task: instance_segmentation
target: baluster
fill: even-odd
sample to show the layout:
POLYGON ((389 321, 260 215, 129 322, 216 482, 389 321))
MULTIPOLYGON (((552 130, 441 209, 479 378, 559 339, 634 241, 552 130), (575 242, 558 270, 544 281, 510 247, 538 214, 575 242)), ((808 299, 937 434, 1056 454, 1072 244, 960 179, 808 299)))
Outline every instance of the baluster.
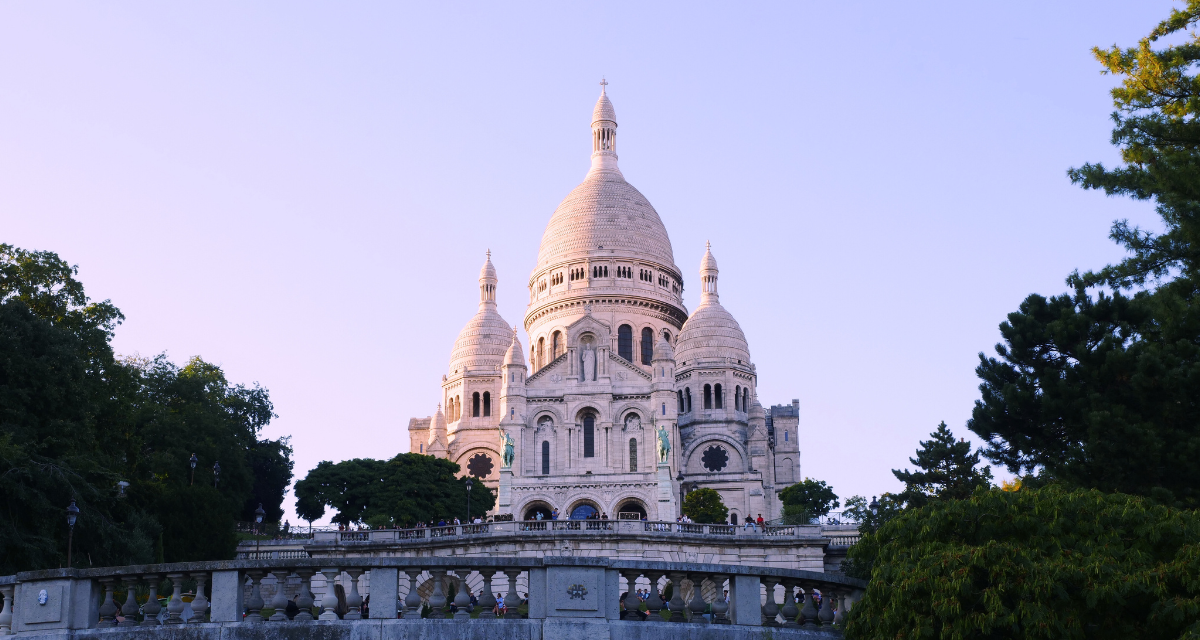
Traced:
POLYGON ((623 619, 628 620, 641 620, 639 614, 642 601, 636 592, 636 580, 642 573, 637 570, 626 570, 622 572, 628 583, 627 595, 625 601, 625 611, 623 615, 623 619))
POLYGON ((363 599, 358 589, 359 579, 364 570, 360 568, 350 568, 345 570, 350 577, 351 581, 351 590, 347 597, 347 606, 349 610, 344 619, 353 620, 357 620, 362 619, 361 610, 363 599))
POLYGON ((337 615, 336 610, 338 603, 335 590, 335 585, 336 579, 340 572, 340 568, 323 568, 319 571, 325 579, 326 585, 321 604, 323 610, 319 617, 320 620, 326 620, 335 621, 339 619, 337 615))
POLYGON ((494 619, 495 615, 493 608, 497 605, 497 600, 493 593, 491 585, 495 570, 488 569, 480 572, 484 582, 483 591, 479 599, 479 605, 481 608, 479 618, 484 619, 494 619))
POLYGON ((13 611, 13 600, 15 589, 14 584, 0 586, 0 597, 3 597, 3 607, 0 611, 0 635, 8 635, 12 633, 11 629, 12 625, 13 611))
POLYGON ((797 620, 800 610, 796 603, 794 596, 794 590, 799 582, 795 580, 786 578, 781 580, 784 587, 784 601, 780 612, 784 619, 784 627, 799 627, 800 625, 797 620))
POLYGON ((844 623, 846 617, 845 613, 846 597, 846 592, 839 589, 833 593, 837 599, 837 608, 834 620, 834 624, 840 629, 844 623))
POLYGON ((131 576, 122 576, 122 582, 127 590, 126 599, 120 610, 123 616, 124 620, 116 625, 120 627, 132 627, 138 625, 137 614, 139 610, 139 606, 136 600, 136 586, 139 579, 135 574, 131 576))
POLYGON ((420 619, 422 601, 418 592, 416 581, 422 571, 419 569, 414 570, 410 569, 405 571, 408 576, 410 581, 409 590, 404 602, 406 608, 404 614, 404 618, 420 619))
POLYGON ((113 597, 115 577, 103 577, 98 580, 103 584, 105 592, 104 600, 99 609, 99 619, 97 627, 104 628, 115 626, 115 616, 117 609, 113 597))
POLYGON ((272 621, 287 621, 286 609, 288 602, 285 592, 288 576, 290 572, 286 569, 273 569, 270 573, 276 578, 276 592, 271 601, 271 605, 275 610, 268 620, 272 621))
POLYGON ((723 588, 728 576, 723 574, 714 574, 710 576, 716 588, 716 598, 712 604, 713 618, 713 624, 727 625, 732 623, 728 617, 729 604, 724 597, 723 588))
POLYGON ((766 598, 765 602, 762 606, 763 621, 762 626, 775 627, 780 626, 776 618, 779 612, 779 608, 775 598, 775 587, 779 582, 779 578, 765 576, 760 579, 765 586, 766 592, 766 598))
POLYGON ((300 580, 300 584, 296 597, 296 604, 299 610, 293 619, 297 621, 309 621, 313 620, 312 609, 314 605, 314 599, 311 589, 311 578, 315 573, 313 569, 299 568, 294 571, 300 580))
POLYGON ((178 625, 183 624, 182 613, 184 609, 184 604, 182 600, 182 583, 184 578, 184 574, 180 573, 167 574, 167 579, 172 583, 173 587, 172 595, 168 601, 167 607, 168 617, 163 623, 167 625, 178 625))
POLYGON ((431 608, 430 618, 437 619, 445 619, 445 608, 447 603, 447 599, 444 592, 444 578, 447 572, 435 570, 430 572, 433 580, 433 590, 430 596, 428 604, 431 608))
POLYGON ((250 577, 252 584, 250 597, 246 602, 246 606, 250 613, 245 617, 244 622, 253 624, 265 621, 261 614, 261 609, 266 605, 261 595, 261 580, 267 572, 260 570, 247 571, 247 575, 250 577))
POLYGON ((207 572, 189 573, 189 576, 196 580, 196 589, 195 596, 191 604, 193 616, 189 620, 190 623, 203 623, 209 606, 209 600, 205 595, 205 588, 208 576, 207 572))
POLYGON ((804 606, 802 611, 803 623, 803 628, 812 630, 817 628, 817 622, 818 612, 813 599, 813 583, 809 582, 804 582, 803 586, 805 593, 804 606))
POLYGON ((141 577, 148 583, 149 593, 148 598, 142 609, 144 616, 141 624, 144 626, 159 626, 160 622, 157 617, 162 608, 158 601, 158 592, 160 576, 153 574, 145 574, 141 577))
POLYGON ((835 614, 833 612, 831 607, 833 594, 824 588, 821 592, 821 604, 818 616, 820 621, 821 627, 826 630, 831 629, 834 623, 835 614))
POLYGON ((504 572, 508 579, 508 591, 504 598, 504 602, 506 607, 507 612, 505 616, 506 619, 519 619, 520 615, 518 609, 521 599, 517 593, 517 579, 521 572, 520 570, 505 569, 504 572))
POLYGON ((705 574, 694 574, 690 574, 693 585, 693 596, 689 606, 691 613, 691 622, 696 623, 708 623, 708 620, 703 616, 707 605, 703 599, 702 590, 705 574))
POLYGON ((686 605, 682 597, 682 582, 686 574, 679 572, 672 572, 668 574, 672 584, 672 595, 667 607, 671 613, 669 622, 685 622, 684 610, 686 605))
POLYGON ((470 605, 470 598, 468 594, 467 577, 471 574, 471 569, 459 569, 456 572, 459 582, 454 602, 456 606, 456 611, 453 616, 455 620, 467 620, 471 618, 468 609, 470 605))
POLYGON ((647 621, 662 622, 661 613, 663 602, 659 594, 658 587, 658 581, 664 575, 661 573, 653 573, 647 572, 646 575, 650 583, 650 589, 646 602, 649 614, 647 621))

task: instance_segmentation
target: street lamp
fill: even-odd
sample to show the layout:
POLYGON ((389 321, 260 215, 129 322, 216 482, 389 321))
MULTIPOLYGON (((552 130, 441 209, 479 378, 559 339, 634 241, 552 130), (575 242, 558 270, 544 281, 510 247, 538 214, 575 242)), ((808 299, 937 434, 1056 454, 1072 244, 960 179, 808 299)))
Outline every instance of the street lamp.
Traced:
POLYGON ((191 470, 191 479, 189 485, 190 486, 194 484, 194 477, 195 469, 198 463, 197 454, 193 453, 190 458, 189 463, 191 470))
POLYGON ((261 502, 254 512, 255 516, 256 528, 257 532, 256 539, 256 559, 260 559, 261 537, 261 530, 260 526, 263 520, 265 513, 261 502))
POLYGON ((871 502, 869 506, 872 515, 878 515, 879 508, 879 504, 874 495, 871 502))
POLYGON ((467 520, 466 524, 471 524, 470 513, 470 497, 473 484, 472 480, 468 477, 466 482, 467 500, 467 520))
POLYGON ((72 499, 67 509, 67 519, 69 527, 68 549, 67 566, 69 569, 71 566, 73 535, 73 528, 80 510, 77 506, 75 499, 72 499))
POLYGON ((215 461, 213 466, 214 480, 214 488, 217 488, 219 482, 220 468, 219 461, 215 461))

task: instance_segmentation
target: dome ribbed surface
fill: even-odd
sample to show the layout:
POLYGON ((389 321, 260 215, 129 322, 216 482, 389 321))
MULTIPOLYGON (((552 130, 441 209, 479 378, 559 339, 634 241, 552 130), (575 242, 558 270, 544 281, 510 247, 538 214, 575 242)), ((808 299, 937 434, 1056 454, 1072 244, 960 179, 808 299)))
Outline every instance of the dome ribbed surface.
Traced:
POLYGON ((538 257, 539 266, 565 259, 583 257, 587 252, 598 250, 624 252, 668 266, 674 266, 672 247, 666 229, 656 211, 644 196, 617 172, 593 171, 560 203, 543 234, 538 257))
POLYGON ((592 123, 603 120, 616 122, 615 111, 611 102, 607 96, 603 91, 595 106, 592 119, 592 123))
POLYGON ((504 361, 504 365, 514 365, 525 366, 525 362, 523 356, 523 348, 517 337, 516 332, 512 330, 512 341, 505 355, 504 361))
POLYGON ((716 301, 708 301, 700 305, 689 317, 683 326, 675 349, 675 360, 681 364, 703 358, 731 358, 749 365, 750 357, 748 343, 740 326, 733 316, 716 301))
POLYGON ((513 329, 498 313, 493 305, 489 304, 483 306, 475 316, 460 331, 452 352, 449 372, 460 371, 466 368, 490 367, 495 368, 501 365, 513 338, 513 329))

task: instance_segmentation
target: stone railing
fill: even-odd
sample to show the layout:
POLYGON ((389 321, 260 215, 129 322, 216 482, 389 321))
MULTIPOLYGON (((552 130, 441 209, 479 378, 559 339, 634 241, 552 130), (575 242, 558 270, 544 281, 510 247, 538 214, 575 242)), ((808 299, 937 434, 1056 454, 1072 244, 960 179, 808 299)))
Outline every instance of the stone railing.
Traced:
POLYGON ((268 637, 257 627, 275 628, 270 637, 375 640, 413 635, 431 639, 468 637, 511 638, 605 637, 610 638, 695 637, 696 630, 670 624, 712 625, 705 638, 805 637, 813 632, 836 633, 844 612, 865 586, 862 581, 816 572, 746 566, 569 557, 492 557, 409 558, 377 557, 206 562, 27 572, 0 578, 0 635, 54 634, 60 637, 157 633, 156 629, 187 626, 190 640, 250 640, 268 637), (261 589, 268 575, 276 588, 266 602, 261 589), (637 590, 649 590, 644 612, 637 590), (470 591, 478 595, 473 616, 470 591), (671 597, 660 597, 669 581, 671 597), (448 599, 448 588, 456 586, 452 603, 448 599), (319 633, 311 625, 331 625, 319 633), (364 595, 370 598, 369 610, 364 610, 364 595))
POLYGON ((733 536, 806 537, 829 537, 819 526, 771 525, 747 528, 743 525, 685 523, 662 521, 620 520, 532 520, 483 523, 407 529, 394 529, 351 531, 319 531, 314 533, 312 543, 389 542, 481 535, 507 535, 549 532, 575 532, 600 534, 619 533, 679 534, 710 536, 725 538, 733 536))

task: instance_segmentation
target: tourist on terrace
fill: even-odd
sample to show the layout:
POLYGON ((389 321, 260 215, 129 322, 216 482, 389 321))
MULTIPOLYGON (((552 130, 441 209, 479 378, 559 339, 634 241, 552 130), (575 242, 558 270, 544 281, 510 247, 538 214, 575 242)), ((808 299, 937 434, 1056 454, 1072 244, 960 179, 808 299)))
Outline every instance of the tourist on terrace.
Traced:
POLYGON ((744 530, 748 529, 752 529, 757 531, 755 521, 749 514, 745 518, 744 530))
POLYGON ((757 521, 757 526, 761 529, 765 530, 764 525, 764 520, 762 516, 762 514, 758 514, 757 521))
POLYGON ((551 514, 551 520, 557 520, 559 517, 560 513, 556 506, 552 511, 551 514))

